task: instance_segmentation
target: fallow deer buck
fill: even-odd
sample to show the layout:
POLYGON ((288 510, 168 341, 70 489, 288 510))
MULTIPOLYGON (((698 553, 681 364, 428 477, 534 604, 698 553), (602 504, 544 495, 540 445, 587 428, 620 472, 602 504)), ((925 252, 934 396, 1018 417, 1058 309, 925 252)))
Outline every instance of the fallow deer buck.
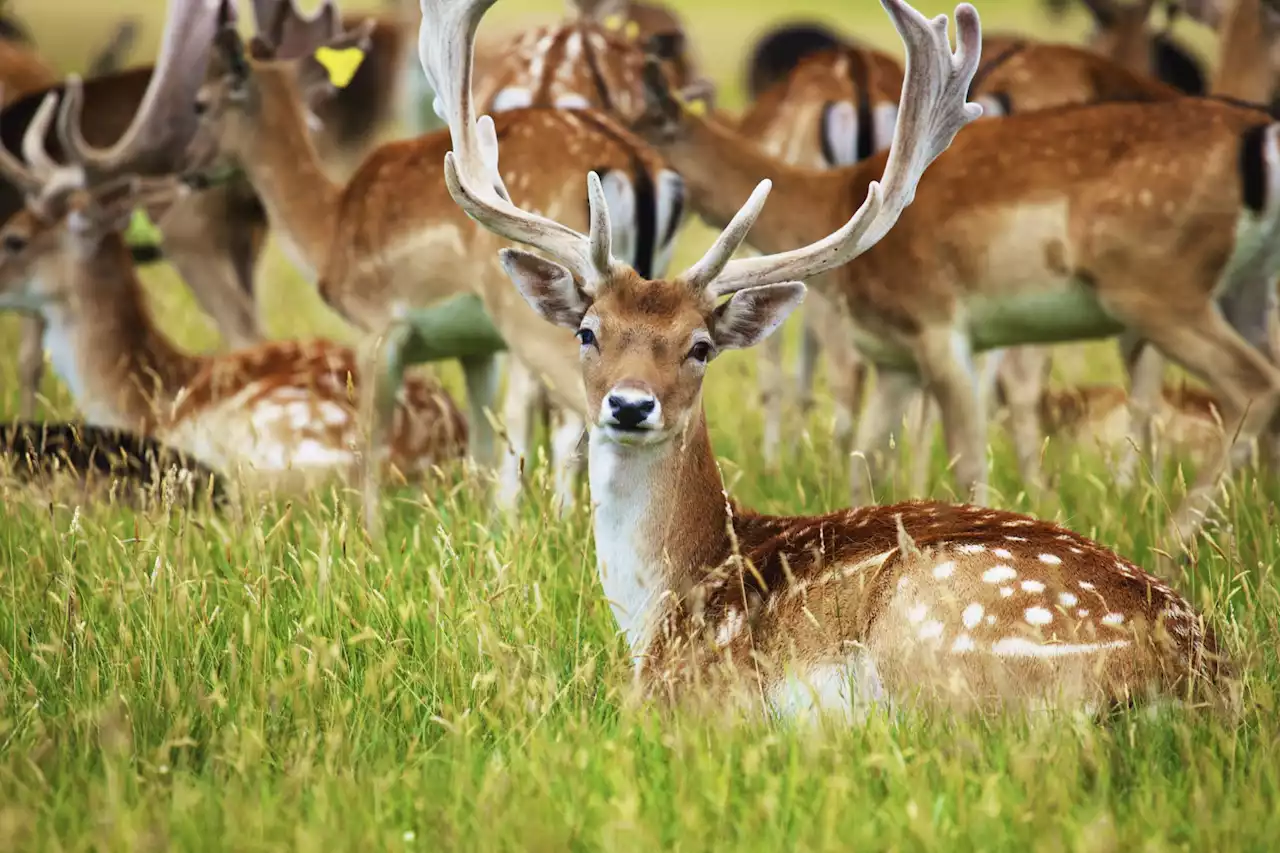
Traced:
MULTIPOLYGON (((154 324, 121 231, 135 208, 159 206, 187 190, 173 178, 139 178, 132 171, 156 160, 136 141, 113 152, 112 168, 102 167, 106 152, 89 147, 77 125, 82 88, 78 79, 70 78, 58 118, 58 131, 70 165, 56 165, 41 143, 52 123, 58 96, 50 93, 26 132, 23 149, 27 165, 0 149, 0 172, 27 192, 28 205, 0 229, 0 306, 41 312, 54 365, 89 422, 100 427, 128 430, 160 440, 255 489, 296 492, 335 478, 359 476, 362 429, 351 390, 360 384, 353 350, 323 341, 269 343, 219 356, 194 355, 180 349, 154 324)), ((467 424, 440 386, 415 378, 404 385, 389 450, 389 462, 410 476, 462 454, 467 424)), ((168 147, 169 104, 146 115, 158 125, 129 138, 168 147)))
MULTIPOLYGON (((233 27, 222 31, 207 83, 198 99, 204 131, 195 144, 235 163, 249 177, 296 262, 311 275, 326 303, 360 330, 377 336, 403 321, 403 316, 473 292, 481 298, 489 319, 481 314, 470 330, 453 328, 450 339, 465 347, 451 353, 437 340, 419 340, 415 348, 435 359, 461 356, 467 383, 475 457, 487 462, 494 452, 494 438, 486 413, 494 401, 494 328, 514 356, 505 411, 509 442, 502 458, 500 502, 510 508, 519 493, 523 460, 528 447, 528 411, 542 383, 548 390, 563 419, 552 444, 560 475, 557 485, 563 506, 571 504, 575 451, 583 431, 583 398, 572 336, 540 325, 527 305, 513 295, 492 255, 500 241, 468 220, 451 202, 438 163, 450 143, 446 132, 386 144, 374 150, 344 184, 327 176, 307 133, 295 62, 274 60, 271 46, 258 37, 249 53, 233 27)), ((665 265, 681 217, 679 181, 646 145, 607 117, 590 111, 514 110, 499 117, 499 129, 507 143, 506 179, 521 202, 575 221, 586 221, 587 198, 569 179, 589 163, 607 171, 605 181, 617 218, 615 240, 632 262, 646 269, 665 265), (562 153, 553 163, 546 160, 547 149, 562 153), (667 199, 655 194, 656 187, 667 187, 667 199)), ((363 32, 346 33, 334 47, 359 43, 363 32)))
POLYGON ((721 351, 752 346, 774 331, 803 298, 807 279, 863 253, 892 230, 925 169, 981 111, 964 98, 981 48, 978 15, 967 3, 956 7, 958 51, 950 51, 945 15, 930 22, 900 0, 881 0, 906 44, 909 58, 902 108, 884 181, 866 185, 866 200, 846 224, 814 243, 778 255, 730 260, 764 206, 770 182, 764 181, 703 258, 678 278, 648 281, 611 254, 609 215, 598 176, 587 176, 593 205, 589 236, 512 204, 497 169, 500 141, 490 118, 476 119, 470 95, 471 45, 480 19, 495 0, 422 0, 421 60, 447 113, 454 146, 444 162, 450 190, 457 204, 489 229, 541 252, 505 249, 501 261, 519 291, 547 321, 577 333, 592 416, 589 463, 598 565, 603 590, 629 643, 642 690, 662 698, 692 697, 705 690, 719 701, 738 698, 788 714, 810 708, 845 713, 865 702, 932 703, 955 707, 1099 706, 1161 694, 1183 695, 1224 673, 1214 636, 1187 602, 1160 581, 1102 546, 1061 527, 1012 513, 928 502, 856 509, 819 517, 767 517, 739 507, 727 496, 709 440, 701 390, 707 364, 721 351))
MULTIPOLYGON (((922 382, 938 403, 961 491, 986 499, 985 415, 972 364, 973 355, 987 350, 1107 337, 1125 332, 1150 343, 1207 382, 1221 400, 1227 443, 1248 446, 1270 419, 1280 392, 1280 371, 1235 329, 1250 318, 1223 316, 1228 298, 1253 289, 1280 270, 1280 127, 1263 111, 1214 100, 1182 99, 1145 103, 1114 103, 1056 109, 977 122, 964 131, 921 183, 899 227, 862 257, 813 283, 845 315, 846 336, 879 371, 874 396, 858 429, 856 450, 864 455, 882 445, 910 395, 922 382)), ((710 222, 726 223, 760 175, 773 177, 776 202, 751 232, 752 247, 766 254, 806 243, 836 227, 887 165, 883 154, 846 168, 822 172, 787 166, 671 95, 657 63, 649 63, 651 110, 637 128, 687 180, 692 208, 710 222)), ((1173 520, 1167 542, 1183 545, 1200 527, 1218 484, 1235 461, 1225 448, 1201 469, 1173 520)), ((866 492, 860 466, 855 466, 855 502, 866 492)))

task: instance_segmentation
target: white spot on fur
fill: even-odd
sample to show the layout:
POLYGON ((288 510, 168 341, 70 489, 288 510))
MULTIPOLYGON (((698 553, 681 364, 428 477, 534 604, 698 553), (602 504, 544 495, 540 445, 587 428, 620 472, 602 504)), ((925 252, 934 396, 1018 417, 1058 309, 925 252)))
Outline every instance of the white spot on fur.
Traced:
POLYGON ((1013 559, 1013 553, 1004 548, 995 548, 992 552, 995 557, 1002 559, 1013 559))
POLYGON ((1004 537, 1006 541, 1015 542, 1025 542, 1028 540, 1024 537, 1009 535, 1007 535, 1004 537))
POLYGON ((1118 626, 1124 623, 1125 619, 1124 614, 1117 612, 1111 612, 1104 615, 1101 620, 1102 624, 1110 626, 1118 626))
POLYGON ((998 656, 1011 657, 1050 658, 1077 655, 1093 654, 1104 650, 1124 647, 1130 645, 1126 639, 1102 643, 1078 644, 1042 643, 1020 637, 1008 637, 993 643, 992 652, 998 656))
POLYGON ((967 606, 962 613, 962 620, 965 627, 971 629, 979 624, 984 614, 984 607, 980 604, 975 602, 967 606))
POLYGON ((1013 587, 1009 587, 1001 587, 999 591, 1002 598, 1006 598, 1011 597, 1014 593, 1013 587))
POLYGON ((1033 593, 1042 593, 1045 589, 1045 584, 1036 580, 1026 580, 1021 583, 1021 587, 1024 592, 1033 593))
POLYGON ((1061 592, 1058 598, 1060 604, 1065 607, 1071 607, 1078 603, 1078 599, 1076 595, 1070 592, 1061 592))
POLYGON ((955 567, 954 561, 945 561, 935 566, 933 570, 933 576, 938 579, 944 579, 949 577, 953 574, 955 567))
POLYGON ((986 550, 986 546, 981 544, 966 544, 960 546, 958 550, 962 553, 967 554, 975 554, 982 553, 986 550))
POLYGON ((994 584, 1013 579, 1017 576, 1016 571, 1010 566, 1001 564, 985 571, 982 577, 984 582, 994 584))
POLYGON ((965 653, 973 650, 975 646, 974 642, 970 635, 966 634, 961 634, 956 638, 951 647, 952 653, 965 653))
POLYGON ((1037 606, 1035 607, 1027 608, 1024 613, 1025 618, 1028 623, 1034 625, 1043 625, 1051 623, 1053 619, 1053 613, 1045 608, 1037 606))
POLYGON ((920 639, 934 639, 939 637, 943 634, 944 628, 943 623, 937 620, 930 620, 921 627, 918 634, 920 639))
POLYGON ((1090 610, 1084 608, 1080 608, 1082 609, 1077 610, 1077 617, 1083 618, 1089 616, 1090 610))
POLYGON ((1061 558, 1055 555, 1046 553, 1041 553, 1038 558, 1040 562, 1051 565, 1058 565, 1062 562, 1061 558))
POLYGON ((718 646, 723 647, 729 645, 740 634, 745 622, 745 616, 742 611, 736 608, 731 608, 718 628, 715 639, 718 646))
POLYGON ((928 614, 928 609, 926 605, 922 603, 918 603, 909 608, 906 614, 909 622, 914 625, 924 621, 928 614))
POLYGON ((1085 581, 1078 581, 1078 585, 1081 589, 1086 590, 1095 590, 1095 585, 1089 582, 1085 581))

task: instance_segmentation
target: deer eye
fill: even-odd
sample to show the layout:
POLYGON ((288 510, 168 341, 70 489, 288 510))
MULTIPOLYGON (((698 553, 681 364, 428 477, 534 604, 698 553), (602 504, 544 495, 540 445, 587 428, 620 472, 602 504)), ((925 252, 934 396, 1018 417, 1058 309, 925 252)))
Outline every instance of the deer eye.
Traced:
POLYGON ((592 329, 586 328, 581 328, 575 333, 583 347, 596 345, 596 336, 592 329))
POLYGON ((27 241, 25 237, 18 234, 8 234, 3 236, 3 247, 6 252, 12 254, 17 254, 27 247, 27 241))
POLYGON ((708 341, 700 340, 695 342, 686 357, 700 363, 705 363, 710 359, 712 352, 712 346, 708 341))

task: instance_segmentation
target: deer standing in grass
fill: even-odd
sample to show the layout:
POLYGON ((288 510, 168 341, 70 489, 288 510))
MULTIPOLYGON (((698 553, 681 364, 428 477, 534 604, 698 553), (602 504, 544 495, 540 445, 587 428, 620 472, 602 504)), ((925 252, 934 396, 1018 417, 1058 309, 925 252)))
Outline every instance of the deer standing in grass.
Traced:
MULTIPOLYGON (((754 100, 737 124, 738 132, 783 162, 813 168, 848 167, 887 147, 894 128, 902 71, 895 58, 869 47, 849 46, 815 53, 801 60, 789 76, 754 100)), ((1175 88, 1078 47, 1025 39, 1009 41, 979 66, 971 93, 990 116, 1106 101, 1175 99, 1180 93, 1175 88)), ((1036 415, 1049 359, 1040 348, 1019 347, 1008 353, 994 353, 980 381, 984 390, 997 378, 1010 409, 1010 422, 1021 476, 1033 489, 1042 486, 1039 460, 1041 433, 1036 415)), ((818 353, 825 350, 838 395, 854 398, 865 381, 865 367, 850 341, 842 339, 844 328, 820 302, 807 308, 796 382, 804 411, 810 408, 818 353)), ((782 338, 774 335, 763 349, 760 376, 765 419, 764 456, 771 468, 779 463, 783 427, 782 338)), ((927 405, 914 433, 917 446, 925 447, 932 432, 934 407, 927 405)), ((923 489, 928 454, 917 451, 912 488, 923 489)), ((836 425, 838 435, 845 436, 849 423, 843 416, 836 425)), ((1136 345, 1126 340, 1123 350, 1128 355, 1136 345)))
MULTIPOLYGON (((1280 393, 1280 372, 1241 331, 1252 319, 1233 315, 1229 302, 1267 288, 1260 276, 1280 272, 1280 125, 1263 111, 1220 101, 1189 99, 1146 103, 1115 103, 1063 108, 976 122, 962 133, 921 183, 899 226, 863 256, 812 283, 840 309, 848 338, 877 369, 878 382, 858 428, 855 448, 864 458, 883 445, 911 395, 922 384, 938 402, 960 492, 986 499, 986 416, 972 357, 986 350, 1108 337, 1127 332, 1152 344, 1205 381, 1220 397, 1225 427, 1223 450, 1201 469, 1175 514, 1166 541, 1184 546, 1202 525, 1218 485, 1237 461, 1228 448, 1248 446, 1270 420, 1280 393)), ((756 251, 775 252, 812 241, 838 224, 888 165, 884 154, 843 169, 820 172, 787 166, 671 95, 657 64, 650 63, 651 111, 637 128, 686 179, 692 207, 710 222, 727 223, 760 176, 773 177, 775 205, 766 211, 749 236, 756 251)), ((855 503, 867 493, 861 465, 852 472, 855 503)))
MULTIPOLYGON (((28 205, 0 228, 0 306, 38 311, 45 321, 45 341, 56 369, 91 424, 156 438, 253 488, 298 492, 332 479, 359 476, 362 431, 352 390, 360 385, 353 350, 322 341, 269 343, 219 356, 192 355, 177 347, 154 323, 121 232, 135 207, 160 208, 186 189, 173 178, 139 178, 132 170, 156 159, 155 147, 175 144, 166 131, 175 112, 191 110, 182 85, 157 80, 158 104, 144 115, 158 126, 128 134, 129 145, 114 149, 114 169, 99 168, 104 152, 88 147, 78 126, 82 85, 71 79, 58 115, 58 130, 69 165, 58 166, 42 146, 59 98, 50 93, 28 128, 22 149, 27 165, 0 148, 0 172, 27 192, 28 205)), ((401 393, 388 460, 407 475, 422 474, 438 464, 459 457, 465 445, 466 424, 443 388, 422 380, 410 380, 401 393)))
POLYGON ((709 362, 725 350, 753 346, 776 329, 804 297, 806 279, 866 251, 892 229, 925 169, 981 111, 965 99, 981 46, 977 12, 965 3, 956 8, 958 52, 950 51, 945 16, 930 22, 900 0, 882 0, 909 51, 907 78, 889 166, 849 222, 816 242, 778 255, 730 260, 763 208, 770 184, 765 180, 700 262, 675 279, 647 280, 611 255, 609 214, 597 176, 588 175, 593 208, 589 236, 512 204, 496 167, 500 145, 491 119, 476 119, 470 92, 471 46, 480 19, 495 0, 422 0, 421 60, 445 108, 454 145, 444 164, 453 199, 487 228, 541 252, 505 249, 501 261, 516 288, 547 321, 576 333, 592 415, 589 464, 597 556, 603 590, 631 647, 640 686, 651 695, 689 697, 697 687, 712 690, 717 701, 742 698, 782 713, 850 711, 865 702, 930 702, 953 707, 1102 706, 1157 695, 1185 695, 1221 670, 1216 642, 1189 604, 1157 579, 1098 544, 1057 526, 1012 513, 929 502, 862 508, 820 517, 767 517, 740 507, 726 496, 707 431, 701 388, 709 362))
MULTIPOLYGON (((404 328, 404 315, 466 295, 479 295, 485 310, 470 329, 452 328, 450 340, 417 338, 413 361, 461 356, 467 384, 474 457, 488 463, 496 448, 486 411, 494 407, 496 353, 505 345, 515 357, 504 411, 509 440, 503 454, 499 499, 508 508, 517 500, 529 437, 524 426, 541 383, 558 406, 561 422, 553 441, 559 499, 564 507, 572 504, 576 449, 582 433, 583 400, 573 337, 537 323, 528 306, 512 294, 492 254, 499 244, 492 235, 470 222, 451 202, 438 163, 450 141, 446 132, 380 145, 344 183, 326 175, 307 133, 296 62, 276 60, 272 45, 257 37, 248 52, 233 27, 222 30, 207 82, 197 101, 204 128, 194 147, 235 164, 248 175, 296 263, 311 275, 326 303, 362 331, 379 336, 395 325, 404 328)), ((605 181, 617 217, 615 241, 638 266, 664 264, 680 220, 678 180, 646 146, 606 116, 584 111, 520 110, 503 114, 498 123, 510 151, 504 174, 517 199, 570 220, 585 221, 587 198, 569 179, 589 163, 607 171, 605 181), (654 198, 655 187, 668 187, 669 201, 654 198), (549 164, 545 151, 562 154, 549 164)), ((343 50, 362 42, 363 31, 343 35, 331 46, 343 50)))

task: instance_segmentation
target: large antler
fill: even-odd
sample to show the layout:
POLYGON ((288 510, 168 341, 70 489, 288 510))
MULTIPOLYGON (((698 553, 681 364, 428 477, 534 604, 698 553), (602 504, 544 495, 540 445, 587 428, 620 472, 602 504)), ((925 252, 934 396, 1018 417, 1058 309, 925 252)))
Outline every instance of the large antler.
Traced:
POLYGON ((610 220, 601 183, 595 172, 589 173, 590 236, 585 236, 550 219, 525 211, 512 203, 499 172, 497 139, 492 120, 487 116, 476 119, 472 100, 471 79, 475 34, 482 16, 497 0, 419 0, 423 17, 419 35, 419 57, 436 96, 436 110, 448 124, 454 149, 445 158, 445 178, 453 199, 469 216, 502 237, 540 249, 567 266, 585 289, 592 291, 610 276, 618 263, 611 257, 610 220))
POLYGON ((22 141, 22 151, 24 163, 0 143, 0 174, 24 192, 29 198, 38 197, 46 186, 53 182, 58 174, 70 171, 69 167, 61 166, 50 157, 44 147, 44 143, 55 114, 60 95, 55 91, 46 95, 25 131, 22 141))
POLYGON ((751 286, 808 279, 844 264, 870 249, 886 235, 913 199, 918 182, 928 166, 948 147, 960 129, 983 114, 980 106, 966 102, 966 95, 979 63, 981 38, 978 14, 967 2, 956 7, 957 49, 953 55, 948 38, 945 14, 929 21, 902 0, 881 0, 906 47, 906 69, 892 148, 881 180, 870 184, 865 201, 844 227, 822 240, 802 248, 770 256, 730 260, 761 211, 772 183, 764 180, 704 257, 684 274, 683 279, 695 288, 707 288, 712 295, 725 295, 751 286))
POLYGON ((340 34, 341 24, 337 9, 332 0, 325 0, 313 15, 308 16, 300 12, 294 0, 253 0, 253 8, 256 30, 273 48, 275 59, 294 59, 310 53, 319 45, 323 45, 340 34))
POLYGON ((105 149, 94 148, 86 142, 81 129, 83 89, 79 76, 68 77, 64 103, 58 126, 68 158, 93 174, 107 176, 129 171, 148 172, 172 171, 198 124, 193 106, 199 87, 203 83, 211 46, 219 25, 221 0, 169 0, 166 26, 160 51, 146 92, 130 126, 115 144, 105 149))

